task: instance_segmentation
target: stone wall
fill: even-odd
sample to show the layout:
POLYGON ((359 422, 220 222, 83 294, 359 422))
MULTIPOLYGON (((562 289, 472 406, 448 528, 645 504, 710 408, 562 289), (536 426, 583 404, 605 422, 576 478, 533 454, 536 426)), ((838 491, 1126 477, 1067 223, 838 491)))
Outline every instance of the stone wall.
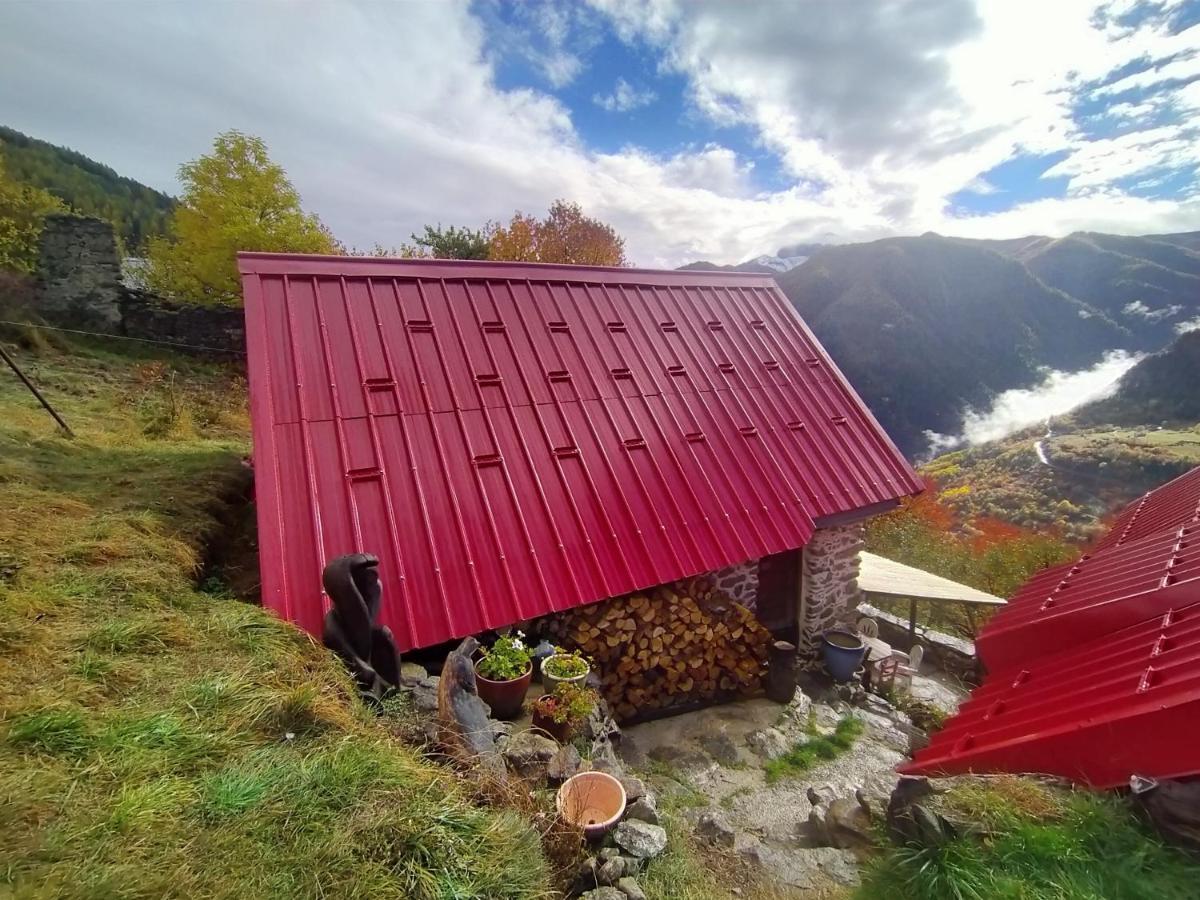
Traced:
POLYGON ((820 645, 822 633, 831 628, 853 624, 862 596, 857 583, 860 564, 860 553, 865 545, 865 525, 860 522, 816 530, 804 549, 801 575, 803 596, 801 608, 799 659, 802 667, 813 668, 820 664, 820 645))
POLYGON ((33 312, 49 325, 180 345, 178 349, 217 355, 243 355, 245 347, 244 318, 240 308, 210 307, 172 302, 143 291, 130 289, 121 284, 119 258, 112 224, 99 219, 64 215, 48 216, 41 238, 37 295, 33 312))

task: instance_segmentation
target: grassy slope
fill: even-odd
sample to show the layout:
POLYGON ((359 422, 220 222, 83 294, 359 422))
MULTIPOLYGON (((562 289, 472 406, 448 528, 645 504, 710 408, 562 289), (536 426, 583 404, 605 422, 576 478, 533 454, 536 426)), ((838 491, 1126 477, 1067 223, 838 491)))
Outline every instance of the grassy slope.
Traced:
POLYGON ((95 350, 66 354, 47 349, 17 355, 79 433, 73 442, 55 434, 50 421, 8 371, 0 372, 0 726, 0 892, 21 897, 105 896, 272 897, 533 897, 545 894, 546 869, 535 832, 509 814, 483 810, 469 803, 451 775, 420 761, 360 709, 337 665, 309 639, 253 607, 194 589, 198 550, 221 525, 222 503, 245 487, 246 420, 222 370, 182 361, 131 360, 95 350))
POLYGON ((881 855, 867 873, 857 900, 1184 900, 1195 897, 1200 874, 1196 861, 1163 845, 1150 835, 1120 802, 1110 796, 1063 791, 1029 779, 1006 776, 961 784, 939 799, 939 805, 956 821, 972 823, 986 834, 981 837, 962 837, 936 849, 898 848, 881 855))

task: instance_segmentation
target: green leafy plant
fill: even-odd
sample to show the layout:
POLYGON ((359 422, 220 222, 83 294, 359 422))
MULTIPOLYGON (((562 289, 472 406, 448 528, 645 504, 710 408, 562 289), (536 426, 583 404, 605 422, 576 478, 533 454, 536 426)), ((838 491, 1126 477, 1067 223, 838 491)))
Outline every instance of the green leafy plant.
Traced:
POLYGON ((556 646, 554 655, 546 659, 542 666, 542 670, 555 677, 562 678, 574 678, 585 674, 590 671, 590 664, 586 657, 581 654, 580 650, 567 651, 556 646))
POLYGON ((476 664, 477 672, 490 680, 507 681, 521 677, 529 670, 531 657, 529 649, 522 640, 523 636, 519 631, 514 634, 498 638, 490 648, 481 648, 482 657, 476 664))
POLYGON ((559 683, 554 693, 541 697, 532 704, 535 712, 560 724, 581 722, 591 713, 598 701, 598 695, 594 690, 569 682, 559 683))

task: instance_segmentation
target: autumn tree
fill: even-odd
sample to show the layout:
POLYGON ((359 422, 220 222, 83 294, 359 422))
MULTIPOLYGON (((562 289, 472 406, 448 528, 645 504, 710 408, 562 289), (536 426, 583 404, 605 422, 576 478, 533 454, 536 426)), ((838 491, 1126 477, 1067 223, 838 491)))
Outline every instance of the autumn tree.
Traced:
POLYGON ((37 266, 39 240, 45 218, 49 214, 67 210, 62 201, 40 188, 16 181, 6 174, 3 157, 0 155, 0 270, 13 270, 31 274, 37 266))
POLYGON ((316 215, 304 212, 300 196, 282 168, 270 159, 265 143, 259 138, 231 130, 216 137, 211 153, 180 166, 179 175, 184 191, 169 225, 168 236, 149 241, 146 282, 153 291, 202 304, 237 304, 241 296, 235 257, 238 251, 333 253, 339 245, 316 215))
POLYGON ((628 266, 624 251, 624 241, 611 226, 585 215, 578 204, 558 200, 550 207, 547 217, 541 220, 518 211, 506 226, 494 223, 488 227, 490 259, 501 260, 610 266, 628 266))

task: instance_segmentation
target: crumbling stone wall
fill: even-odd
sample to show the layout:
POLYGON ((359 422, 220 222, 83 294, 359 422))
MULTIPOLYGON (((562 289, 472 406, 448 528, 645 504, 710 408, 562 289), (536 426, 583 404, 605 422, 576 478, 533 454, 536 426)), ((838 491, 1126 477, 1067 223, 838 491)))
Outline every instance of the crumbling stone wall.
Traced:
POLYGON ((801 665, 811 668, 819 664, 821 634, 830 628, 853 625, 862 596, 857 583, 860 567, 860 554, 865 545, 865 525, 861 522, 816 530, 804 549, 801 575, 804 601, 801 610, 799 657, 801 665))
POLYGON ((111 223, 98 219, 66 215, 48 216, 41 238, 35 313, 50 325, 181 345, 179 349, 208 348, 197 352, 241 354, 245 347, 244 319, 241 308, 209 307, 173 302, 150 293, 123 286, 115 236, 111 223))

